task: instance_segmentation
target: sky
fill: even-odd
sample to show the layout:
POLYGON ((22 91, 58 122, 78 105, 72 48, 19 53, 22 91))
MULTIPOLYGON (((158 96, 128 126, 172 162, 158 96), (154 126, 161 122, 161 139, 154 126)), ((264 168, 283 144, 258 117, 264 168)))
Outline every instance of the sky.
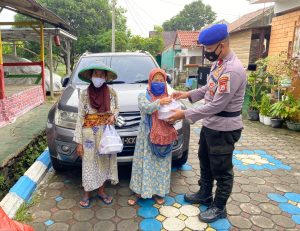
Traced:
MULTIPOLYGON (((184 5, 189 4, 195 0, 117 0, 117 5, 123 7, 127 10, 126 14, 128 27, 134 35, 140 35, 144 37, 148 37, 149 31, 153 30, 155 25, 162 25, 163 22, 171 18, 180 12, 184 7, 184 5)), ((207 4, 211 6, 213 11, 217 13, 217 20, 224 19, 229 22, 233 22, 240 17, 245 14, 256 10, 265 7, 269 6, 273 3, 261 4, 251 4, 246 0, 202 0, 204 4, 207 4)), ((0 21, 13 21, 15 13, 11 11, 4 9, 0 15, 0 21)))

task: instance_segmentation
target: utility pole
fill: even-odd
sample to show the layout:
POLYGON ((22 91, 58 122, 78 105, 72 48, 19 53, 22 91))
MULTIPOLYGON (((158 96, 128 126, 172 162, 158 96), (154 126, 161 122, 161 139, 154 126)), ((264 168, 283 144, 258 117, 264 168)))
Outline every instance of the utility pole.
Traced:
POLYGON ((112 39, 111 52, 115 52, 115 13, 116 1, 118 0, 112 0, 112 39))

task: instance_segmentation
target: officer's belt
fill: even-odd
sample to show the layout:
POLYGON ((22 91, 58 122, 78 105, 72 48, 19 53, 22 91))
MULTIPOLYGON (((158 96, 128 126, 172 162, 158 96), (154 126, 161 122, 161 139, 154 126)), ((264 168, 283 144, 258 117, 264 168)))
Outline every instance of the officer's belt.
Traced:
POLYGON ((215 116, 226 117, 236 117, 241 115, 241 111, 232 112, 222 111, 216 114, 215 115, 215 116))

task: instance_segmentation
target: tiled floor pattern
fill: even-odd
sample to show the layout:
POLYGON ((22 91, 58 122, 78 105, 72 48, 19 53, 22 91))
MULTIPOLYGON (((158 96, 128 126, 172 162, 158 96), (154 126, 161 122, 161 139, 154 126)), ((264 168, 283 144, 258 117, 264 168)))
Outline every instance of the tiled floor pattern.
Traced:
POLYGON ((138 203, 140 205, 137 214, 145 219, 140 223, 140 229, 149 231, 152 230, 159 230, 163 231, 170 230, 182 230, 186 231, 199 230, 211 231, 216 230, 230 230, 231 225, 227 219, 222 219, 210 224, 202 223, 198 218, 200 211, 204 211, 207 207, 196 204, 192 204, 185 202, 183 193, 173 197, 167 196, 165 205, 161 206, 155 203, 152 199, 144 200, 140 199, 138 203))
POLYGON ((236 168, 240 170, 247 170, 251 169, 256 170, 264 170, 262 169, 273 170, 282 169, 287 170, 291 170, 291 167, 283 164, 283 163, 267 153, 266 151, 262 150, 235 150, 234 153, 233 163, 236 168))
POLYGON ((277 202, 279 207, 282 211, 287 213, 291 215, 292 216, 292 220, 297 224, 300 224, 300 194, 294 193, 285 193, 284 195, 273 193, 268 194, 268 196, 270 199, 277 202))

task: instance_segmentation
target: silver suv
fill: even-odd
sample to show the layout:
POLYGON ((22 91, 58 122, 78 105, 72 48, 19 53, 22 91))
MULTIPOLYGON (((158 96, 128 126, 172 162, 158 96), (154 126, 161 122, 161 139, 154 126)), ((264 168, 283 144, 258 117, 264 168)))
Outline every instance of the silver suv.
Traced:
MULTIPOLYGON (((55 170, 62 170, 65 165, 80 165, 81 161, 75 150, 77 144, 72 141, 73 139, 78 109, 78 98, 80 90, 87 88, 88 84, 82 81, 78 77, 78 71, 93 63, 102 62, 109 66, 118 73, 118 79, 108 83, 116 90, 119 99, 120 111, 117 123, 116 128, 122 139, 124 144, 124 148, 122 152, 118 154, 118 163, 128 163, 132 162, 136 138, 140 121, 140 113, 138 107, 138 95, 146 90, 149 74, 152 69, 158 67, 158 65, 155 60, 150 54, 143 52, 127 52, 123 53, 99 53, 93 54, 89 53, 82 55, 70 77, 64 80, 67 84, 60 99, 49 111, 47 125, 47 140, 53 166, 55 170)), ((175 125, 178 132, 178 141, 175 142, 173 150, 173 165, 179 166, 184 164, 187 160, 188 156, 188 152, 190 131, 190 125, 186 120, 179 122, 175 125)), ((168 88, 169 94, 173 91, 168 83, 168 88)), ((168 76, 168 82, 169 84, 171 80, 170 76, 168 76)), ((183 103, 181 107, 185 108, 183 103)))

